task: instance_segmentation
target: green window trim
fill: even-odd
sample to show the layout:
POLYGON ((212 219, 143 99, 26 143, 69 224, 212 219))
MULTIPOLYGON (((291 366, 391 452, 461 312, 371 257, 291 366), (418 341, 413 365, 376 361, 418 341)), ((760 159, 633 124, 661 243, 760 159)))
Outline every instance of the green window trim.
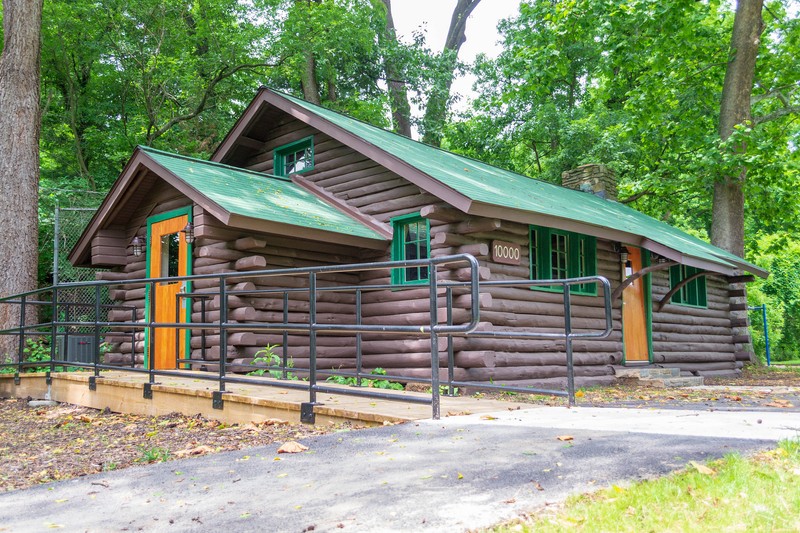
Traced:
MULTIPOLYGON (((532 280, 562 279, 597 275, 597 246, 595 237, 546 227, 531 225, 530 229, 529 248, 530 256, 530 275, 532 280)), ((597 296, 597 283, 592 283, 571 286, 571 292, 575 294, 597 296)), ((557 292, 564 290, 559 286, 537 286, 530 289, 557 292)))
MULTIPOLYGON (((670 303, 685 306, 703 308, 707 308, 707 293, 706 280, 705 276, 701 276, 687 283, 676 292, 670 299, 670 303)), ((673 265, 670 269, 670 289, 674 288, 680 282, 703 271, 702 269, 685 265, 673 265)))
POLYGON ((274 157, 273 174, 280 176, 285 176, 307 172, 314 168, 314 149, 313 136, 309 136, 302 139, 277 147, 274 151, 274 157))
MULTIPOLYGON (((430 258, 430 221, 416 213, 392 218, 393 236, 391 255, 392 261, 430 258)), ((416 267, 398 268, 392 269, 391 276, 392 284, 401 285, 413 285, 429 283, 429 271, 428 266, 418 266, 416 267)))

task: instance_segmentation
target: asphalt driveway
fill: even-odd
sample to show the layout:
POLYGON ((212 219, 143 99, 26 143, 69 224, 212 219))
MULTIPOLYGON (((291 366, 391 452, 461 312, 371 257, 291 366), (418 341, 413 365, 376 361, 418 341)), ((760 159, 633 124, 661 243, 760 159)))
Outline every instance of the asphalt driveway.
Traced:
POLYGON ((0 495, 0 531, 43 531, 58 527, 70 531, 207 531, 223 528, 234 531, 458 531, 490 525, 574 493, 662 474, 684 467, 689 460, 703 461, 733 452, 748 453, 772 446, 779 439, 800 436, 800 412, 715 412, 546 407, 458 417, 328 435, 304 442, 310 449, 302 454, 277 454, 275 446, 206 456, 85 477, 0 495), (568 434, 573 440, 558 440, 568 434))

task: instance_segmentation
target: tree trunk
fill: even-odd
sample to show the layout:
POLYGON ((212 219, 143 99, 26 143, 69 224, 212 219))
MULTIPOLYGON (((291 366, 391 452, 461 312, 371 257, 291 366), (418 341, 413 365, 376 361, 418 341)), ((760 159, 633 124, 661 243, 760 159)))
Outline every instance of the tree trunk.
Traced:
MULTIPOLYGON (((43 0, 3 0, 4 45, 0 59, 0 153, 0 255, 3 265, 0 275, 0 298, 36 288, 38 228, 39 137, 40 129, 39 104, 40 87, 39 74, 41 21, 43 0)), ((0 329, 19 325, 19 306, 0 305, 0 329)), ((0 339, 0 358, 8 354, 17 354, 17 338, 3 335, 0 339)), ((26 312, 35 315, 33 309, 27 308, 26 312)))
MULTIPOLYGON (((760 42, 760 36, 764 26, 762 16, 763 0, 738 0, 736 10, 732 35, 730 58, 726 71, 720 108, 719 136, 724 141, 730 137, 736 126, 751 120, 751 99, 756 61, 760 42)), ((724 176, 714 184, 711 235, 712 243, 732 253, 743 256, 744 252, 744 196, 743 189, 747 170, 744 166, 737 175, 724 176)), ((737 146, 736 150, 744 151, 746 146, 737 146)))
POLYGON ((468 17, 481 1, 479 0, 458 0, 453 12, 443 51, 444 56, 448 59, 448 72, 442 83, 434 88, 427 102, 425 114, 423 120, 423 142, 440 147, 442 135, 442 127, 446 117, 447 105, 457 63, 457 58, 460 48, 466 40, 465 30, 468 17))
MULTIPOLYGON (((411 138, 411 112, 404 80, 402 78, 401 73, 391 55, 387 54, 384 59, 384 69, 386 76, 392 113, 393 130, 407 137, 411 138)), ((391 0, 381 0, 385 8, 386 14, 386 27, 383 35, 379 35, 379 39, 392 44, 397 42, 396 33, 391 10, 391 0)))

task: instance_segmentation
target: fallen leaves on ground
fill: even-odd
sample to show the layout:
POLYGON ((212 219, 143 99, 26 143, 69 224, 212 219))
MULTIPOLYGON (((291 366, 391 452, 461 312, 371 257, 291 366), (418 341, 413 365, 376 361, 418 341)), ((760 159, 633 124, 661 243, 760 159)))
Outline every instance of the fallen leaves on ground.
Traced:
MULTIPOLYGON (((704 409, 752 410, 763 409, 800 409, 800 369, 782 369, 775 367, 768 369, 747 367, 738 378, 706 378, 705 383, 717 388, 657 388, 634 382, 586 388, 576 391, 579 406, 605 406, 612 407, 704 409)), ((514 402, 556 406, 563 406, 567 401, 561 397, 538 394, 486 394, 491 397, 514 402)))
POLYGON ((562 435, 555 437, 560 441, 570 441, 574 440, 574 437, 570 435, 562 435))
POLYGON ((300 453, 309 449, 308 447, 304 445, 294 441, 286 442, 278 448, 277 453, 281 454, 284 453, 300 453))
POLYGON ((121 414, 64 404, 48 407, 30 407, 25 400, 0 399, 0 492, 23 488, 43 483, 156 462, 261 446, 311 437, 352 427, 346 424, 318 426, 294 425, 282 419, 271 419, 243 425, 230 425, 198 416, 186 416, 177 413, 156 417, 121 414))
POLYGON ((706 475, 715 475, 716 473, 714 470, 706 466, 695 461, 690 461, 689 464, 696 470, 700 473, 706 475))

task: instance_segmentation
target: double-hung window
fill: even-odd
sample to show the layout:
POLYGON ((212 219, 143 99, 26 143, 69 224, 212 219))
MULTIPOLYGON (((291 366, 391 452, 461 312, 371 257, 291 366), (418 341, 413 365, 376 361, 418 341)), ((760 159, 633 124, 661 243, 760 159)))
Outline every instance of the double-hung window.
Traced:
POLYGON ((274 152, 274 164, 273 173, 278 176, 288 176, 292 174, 306 172, 314 168, 314 156, 313 135, 294 142, 276 148, 274 152))
MULTIPOLYGON (((392 261, 424 259, 430 258, 430 244, 429 221, 416 214, 393 217, 392 222, 393 228, 392 261)), ((429 270, 427 264, 403 268, 392 269, 392 284, 419 284, 427 282, 429 278, 429 270)))
MULTIPOLYGON (((595 237, 538 226, 530 226, 530 271, 532 280, 563 279, 597 275, 596 244, 595 237)), ((571 292, 578 294, 593 295, 597 294, 596 282, 571 286, 571 292)), ((545 290, 562 291, 561 286, 541 286, 532 288, 545 290)))
MULTIPOLYGON (((707 298, 706 281, 705 276, 700 276, 684 284, 671 298, 671 303, 690 306, 701 307, 707 307, 707 298)), ((673 265, 670 269, 670 287, 673 288, 683 281, 702 272, 702 270, 697 268, 685 265, 673 265)))

